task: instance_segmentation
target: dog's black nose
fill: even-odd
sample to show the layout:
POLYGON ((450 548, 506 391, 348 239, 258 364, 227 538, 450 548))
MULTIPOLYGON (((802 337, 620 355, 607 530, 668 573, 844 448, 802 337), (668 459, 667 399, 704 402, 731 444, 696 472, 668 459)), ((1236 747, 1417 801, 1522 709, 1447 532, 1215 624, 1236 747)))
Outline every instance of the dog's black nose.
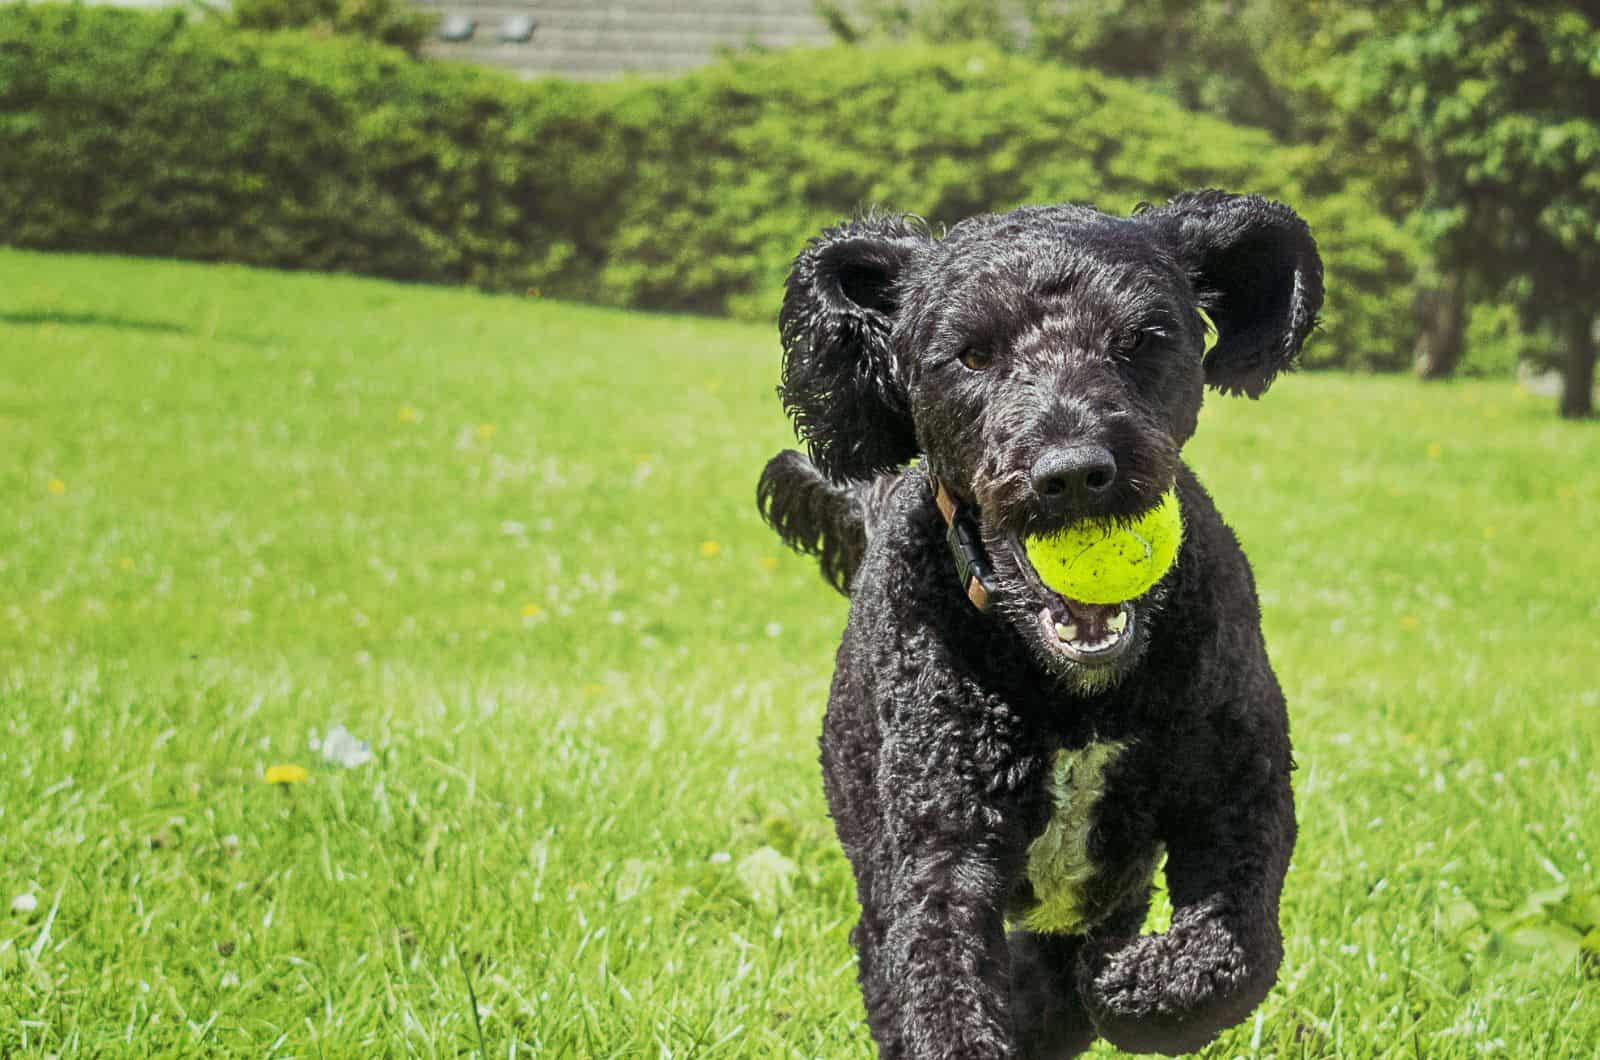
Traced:
POLYGON ((1051 448, 1044 452, 1031 468, 1031 479, 1035 495, 1049 507, 1054 508, 1085 501, 1103 492, 1111 486, 1117 476, 1114 456, 1104 447, 1092 445, 1073 445, 1051 448))

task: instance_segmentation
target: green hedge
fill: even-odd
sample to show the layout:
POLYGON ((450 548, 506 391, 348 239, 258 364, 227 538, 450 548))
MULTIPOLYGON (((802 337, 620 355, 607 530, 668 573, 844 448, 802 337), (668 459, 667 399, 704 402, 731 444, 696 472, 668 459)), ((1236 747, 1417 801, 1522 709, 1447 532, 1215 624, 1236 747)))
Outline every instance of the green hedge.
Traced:
POLYGON ((114 9, 41 5, 0 8, 0 239, 23 246, 147 254, 287 267, 353 271, 414 280, 465 282, 502 290, 559 282, 573 295, 589 292, 611 233, 610 216, 626 185, 622 131, 596 93, 581 84, 549 83, 531 89, 489 72, 415 62, 398 51, 352 38, 315 39, 305 34, 233 32, 211 21, 189 25, 180 11, 149 14, 114 9))
POLYGON ((759 317, 773 313, 779 283, 802 239, 856 207, 881 203, 946 224, 977 212, 1033 202, 1088 202, 1115 213, 1201 185, 1265 193, 1292 203, 1312 222, 1327 260, 1329 299, 1324 334, 1308 348, 1308 364, 1393 369, 1407 365, 1413 337, 1409 288, 1418 249, 1401 230, 1379 214, 1362 188, 1308 195, 1294 174, 1298 154, 1279 147, 1265 134, 1199 115, 1122 81, 978 49, 906 47, 872 51, 845 48, 740 58, 662 84, 633 86, 629 109, 646 116, 637 180, 622 203, 617 235, 602 276, 602 297, 620 304, 673 306, 759 317))
POLYGON ((101 8, 20 5, 0 9, 0 240, 22 246, 163 255, 519 289, 630 306, 772 318, 788 263, 809 235, 855 209, 874 204, 917 213, 937 223, 1026 202, 1082 201, 1120 212, 1201 184, 1268 193, 1295 204, 1316 229, 1327 259, 1330 296, 1324 333, 1308 350, 1310 364, 1389 368, 1407 364, 1411 335, 1408 286, 1417 250, 1358 187, 1307 192, 1292 154, 1258 133, 1197 115, 1126 83, 973 48, 832 49, 739 57, 676 79, 600 84, 518 81, 498 72, 426 63, 366 41, 230 31, 214 22, 101 8))

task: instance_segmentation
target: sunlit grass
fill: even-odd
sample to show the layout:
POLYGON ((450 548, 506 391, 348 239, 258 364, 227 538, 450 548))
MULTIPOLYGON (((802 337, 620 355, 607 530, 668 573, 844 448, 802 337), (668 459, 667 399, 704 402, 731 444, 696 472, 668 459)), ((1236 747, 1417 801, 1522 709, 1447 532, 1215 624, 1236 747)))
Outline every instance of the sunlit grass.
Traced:
MULTIPOLYGON (((868 1053, 847 939, 855 900, 821 800, 814 739, 844 608, 807 562, 783 552, 753 513, 758 467, 791 438, 775 399, 775 331, 346 279, 0 251, 0 911, 27 894, 36 908, 0 914, 0 1053, 461 1054, 501 1056, 859 1056, 868 1053), (373 745, 375 761, 348 770, 310 745, 340 722, 373 745), (278 765, 306 767, 307 783, 265 784, 278 765)), ((1600 428, 1563 423, 1507 382, 1421 387, 1408 381, 1298 375, 1257 403, 1212 400, 1190 454, 1254 559, 1271 648, 1293 710, 1302 834, 1283 913, 1288 952, 1283 980, 1259 1015, 1215 1047, 1212 1056, 1588 1057, 1600 1035, 1600 986, 1575 959, 1504 944, 1494 918, 1557 883, 1594 892, 1600 782, 1600 428)))

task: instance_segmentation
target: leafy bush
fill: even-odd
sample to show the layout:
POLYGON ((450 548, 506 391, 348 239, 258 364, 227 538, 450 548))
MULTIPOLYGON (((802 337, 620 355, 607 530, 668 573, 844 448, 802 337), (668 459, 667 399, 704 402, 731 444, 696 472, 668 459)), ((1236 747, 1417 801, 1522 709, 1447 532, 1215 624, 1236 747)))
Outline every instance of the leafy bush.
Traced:
POLYGON ((360 36, 403 49, 412 54, 418 53, 431 28, 433 17, 403 0, 233 0, 226 17, 237 28, 266 30, 307 29, 320 35, 345 34, 360 36))
POLYGON ((0 10, 0 239, 19 245, 235 261, 544 292, 617 304, 771 318, 789 261, 812 233, 869 204, 918 213, 937 224, 1030 201, 1084 201, 1118 212, 1203 184, 1266 193, 1293 203, 1315 227, 1327 258, 1330 297, 1325 334, 1308 348, 1309 364, 1399 368, 1409 361, 1411 242, 1373 209, 1364 189, 1338 186, 1309 194, 1295 175, 1297 156, 1264 135, 1194 114, 1126 83, 974 48, 833 49, 739 57, 680 78, 604 85, 517 81, 499 72, 415 62, 398 51, 352 38, 318 40, 301 33, 229 32, 216 24, 109 9, 19 5, 0 10))
POLYGON ((15 245, 233 261, 262 265, 362 272, 398 278, 515 289, 539 284, 577 297, 588 294, 606 236, 605 213, 622 192, 623 164, 600 98, 585 86, 552 82, 532 87, 474 68, 415 63, 399 51, 351 38, 315 40, 298 33, 235 33, 211 22, 188 24, 180 13, 144 14, 116 9, 22 5, 0 12, 0 237, 15 245))
POLYGON ((875 203, 918 214, 937 224, 1030 202, 1084 201, 1115 213, 1201 185, 1262 192, 1294 204, 1315 228, 1327 262, 1330 295, 1324 332, 1307 350, 1308 364, 1390 369, 1408 365, 1413 325, 1407 308, 1416 247, 1400 229, 1377 213, 1362 188, 1308 195, 1294 175, 1298 153, 1276 146, 1269 136, 1196 114, 1135 86, 1089 73, 971 48, 904 47, 870 51, 846 48, 745 57, 690 73, 668 85, 644 84, 631 88, 642 142, 637 179, 619 208, 619 226, 602 275, 601 295, 609 302, 724 312, 754 318, 772 314, 783 275, 805 238, 852 210, 875 203))

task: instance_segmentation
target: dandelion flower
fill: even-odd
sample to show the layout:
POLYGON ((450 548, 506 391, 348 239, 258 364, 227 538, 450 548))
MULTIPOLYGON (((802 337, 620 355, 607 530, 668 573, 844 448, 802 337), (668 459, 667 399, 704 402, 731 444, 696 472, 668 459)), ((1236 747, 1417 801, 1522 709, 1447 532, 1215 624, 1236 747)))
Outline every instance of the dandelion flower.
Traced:
POLYGON ((266 769, 263 779, 266 783, 276 785, 289 785, 305 783, 309 778, 308 771, 302 766, 290 764, 277 764, 266 769))
POLYGON ((765 570, 770 572, 777 570, 780 561, 774 556, 763 556, 760 560, 760 566, 765 570))
POLYGON ((1411 630, 1417 629, 1420 625, 1420 621, 1416 616, 1407 614, 1400 618, 1400 624, 1404 629, 1411 630))
POLYGON ((489 423, 483 423, 478 426, 477 433, 479 437, 486 440, 491 439, 495 436, 497 429, 495 424, 489 423))
POLYGON ((714 540, 706 540, 700 545, 699 550, 700 555, 704 558, 714 558, 719 554, 722 548, 721 544, 714 540))
POLYGON ((409 406, 402 406, 399 410, 397 416, 398 420, 403 423, 412 423, 417 422, 420 418, 420 414, 416 408, 409 406))
POLYGON ((1426 452, 1429 460, 1437 460, 1441 458, 1442 454, 1442 444, 1438 442, 1432 442, 1428 444, 1426 452))
POLYGON ((52 478, 49 482, 47 487, 49 492, 53 495, 62 495, 66 490, 66 485, 64 481, 58 478, 52 478))
POLYGON ((1483 528, 1483 535, 1485 539, 1492 540, 1497 536, 1497 528, 1492 525, 1488 525, 1483 528))
POLYGON ((128 571, 133 569, 135 565, 133 560, 129 557, 122 557, 119 561, 119 568, 124 571, 128 571))
POLYGON ((526 619, 536 618, 543 614, 543 608, 536 603, 529 602, 523 605, 520 611, 521 616, 526 619))

